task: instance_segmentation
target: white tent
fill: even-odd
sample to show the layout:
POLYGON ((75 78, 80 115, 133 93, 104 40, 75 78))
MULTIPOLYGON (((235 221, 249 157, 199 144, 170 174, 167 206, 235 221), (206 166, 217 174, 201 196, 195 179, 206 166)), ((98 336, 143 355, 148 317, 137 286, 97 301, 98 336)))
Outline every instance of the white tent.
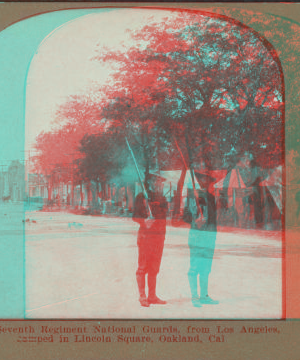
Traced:
POLYGON ((228 188, 242 188, 242 189, 246 188, 245 184, 240 174, 238 169, 233 169, 225 177, 213 186, 217 189, 222 189, 225 187, 224 186, 228 188))
MULTIPOLYGON (((162 171, 160 172, 163 177, 166 178, 165 186, 165 190, 170 188, 170 182, 173 188, 177 189, 177 185, 182 172, 181 170, 177 170, 175 171, 162 171)), ((184 181, 183 190, 186 189, 192 189, 193 187, 191 175, 189 169, 186 173, 185 179, 184 181)), ((195 188, 201 190, 203 190, 200 186, 196 179, 195 180, 195 188)))
POLYGON ((230 171, 224 178, 214 185, 215 189, 222 189, 227 188, 228 190, 228 204, 229 206, 233 206, 236 201, 235 198, 235 194, 233 189, 243 189, 247 188, 239 172, 238 168, 235 168, 230 171))

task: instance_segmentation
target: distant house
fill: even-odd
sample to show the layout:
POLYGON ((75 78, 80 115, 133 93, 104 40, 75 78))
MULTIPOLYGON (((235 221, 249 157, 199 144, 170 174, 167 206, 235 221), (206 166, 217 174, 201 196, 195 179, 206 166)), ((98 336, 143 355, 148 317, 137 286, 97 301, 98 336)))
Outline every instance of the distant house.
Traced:
POLYGON ((0 176, 0 198, 2 198, 10 195, 9 192, 8 179, 8 175, 7 171, 1 171, 0 176))
POLYGON ((11 201, 20 201, 24 200, 25 192, 25 169, 24 164, 21 163, 17 160, 13 160, 15 161, 12 161, 8 168, 6 178, 4 175, 3 180, 3 193, 8 190, 10 197, 11 201))
POLYGON ((28 175, 28 181, 27 185, 28 189, 27 191, 30 198, 38 198, 47 199, 48 195, 47 186, 47 182, 45 178, 42 174, 30 173, 28 175))

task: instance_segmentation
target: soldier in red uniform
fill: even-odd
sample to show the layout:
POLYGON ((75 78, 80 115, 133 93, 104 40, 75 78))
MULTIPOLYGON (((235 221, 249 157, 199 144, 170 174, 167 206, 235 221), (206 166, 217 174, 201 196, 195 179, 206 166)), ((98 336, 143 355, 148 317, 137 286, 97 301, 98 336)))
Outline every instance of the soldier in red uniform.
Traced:
POLYGON ((136 274, 137 283, 139 292, 139 300, 141 305, 147 307, 151 304, 165 304, 167 303, 156 296, 156 279, 159 271, 164 245, 166 229, 166 219, 168 208, 167 200, 163 195, 164 178, 157 174, 150 174, 148 198, 148 205, 143 193, 138 194, 135 200, 133 216, 133 220, 140 224, 137 241, 138 249, 138 268, 136 274), (148 298, 146 297, 145 288, 145 284, 146 274, 148 274, 148 298), (153 219, 150 215, 149 207, 150 207, 153 219))

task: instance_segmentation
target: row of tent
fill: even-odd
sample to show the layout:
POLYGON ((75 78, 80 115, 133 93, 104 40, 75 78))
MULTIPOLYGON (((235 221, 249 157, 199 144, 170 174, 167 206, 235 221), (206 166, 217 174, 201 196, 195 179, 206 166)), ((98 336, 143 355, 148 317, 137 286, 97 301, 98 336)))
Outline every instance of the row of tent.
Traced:
MULTIPOLYGON (((280 212, 282 213, 282 166, 279 166, 273 169, 249 168, 234 167, 231 171, 227 172, 227 170, 214 170, 205 172, 203 175, 207 175, 215 179, 214 186, 217 195, 221 192, 227 191, 226 192, 229 198, 233 196, 233 189, 247 189, 251 192, 251 188, 259 186, 266 187, 272 196, 280 212)), ((169 186, 176 188, 181 174, 180 170, 176 171, 161 171, 162 176, 166 178, 165 186, 167 191, 169 186)), ((183 187, 184 190, 189 189, 193 187, 190 171, 187 171, 186 174, 183 187)), ((204 190, 199 183, 200 182, 195 181, 195 187, 200 190, 204 190)))

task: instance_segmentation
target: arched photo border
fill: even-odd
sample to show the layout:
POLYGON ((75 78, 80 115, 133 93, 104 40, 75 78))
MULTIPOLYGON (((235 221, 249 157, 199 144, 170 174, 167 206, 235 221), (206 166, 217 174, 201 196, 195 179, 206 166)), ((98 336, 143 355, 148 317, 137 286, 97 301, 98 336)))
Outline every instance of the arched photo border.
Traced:
MULTIPOLYGON (((284 232, 284 248, 283 271, 283 298, 284 306, 283 318, 296 318, 295 305, 290 306, 289 301, 289 289, 288 285, 294 280, 288 279, 284 280, 286 277, 286 265, 287 259, 286 257, 287 249, 289 246, 288 239, 286 239, 286 232, 284 232)), ((50 10, 42 12, 36 13, 32 10, 32 14, 24 18, 20 18, 19 20, 14 22, 15 23, 24 20, 29 17, 36 16, 46 13, 54 11, 67 10, 72 10, 79 9, 79 6, 74 7, 70 7, 70 4, 65 3, 65 8, 54 10, 50 10)), ((134 4, 129 5, 134 8, 155 8, 160 9, 173 10, 166 6, 168 4, 163 4, 163 7, 157 7, 157 4, 154 3, 150 5, 146 4, 142 6, 132 3, 134 4)), ((257 33, 263 40, 266 45, 274 49, 274 47, 262 36, 252 28, 248 26, 253 32, 257 33)), ((105 4, 101 4, 104 6, 88 6, 87 8, 85 4, 81 4, 80 8, 82 9, 93 8, 97 9, 105 7, 105 4)), ((173 9, 176 11, 197 11, 193 8, 191 9, 186 7, 186 4, 184 9, 173 9)), ((114 4, 113 6, 109 6, 109 8, 123 7, 123 3, 119 6, 114 4)), ((239 21, 234 19, 235 22, 244 26, 247 26, 239 21)), ((224 17, 225 20, 228 17, 216 14, 214 15, 224 17)), ((13 23, 11 23, 5 27, 12 26, 13 23)), ((284 174, 284 185, 286 185, 285 178, 284 174)), ((174 4, 170 4, 170 6, 174 6, 174 4)), ((209 4, 210 8, 213 4, 209 4)), ((285 156, 284 158, 284 165, 285 163, 285 156)), ((60 3, 56 5, 61 5, 60 3)), ((282 198, 285 199, 285 196, 282 198)), ((210 12, 206 12, 210 14, 210 12)), ((1 24, 1 18, 0 21, 1 24)))

